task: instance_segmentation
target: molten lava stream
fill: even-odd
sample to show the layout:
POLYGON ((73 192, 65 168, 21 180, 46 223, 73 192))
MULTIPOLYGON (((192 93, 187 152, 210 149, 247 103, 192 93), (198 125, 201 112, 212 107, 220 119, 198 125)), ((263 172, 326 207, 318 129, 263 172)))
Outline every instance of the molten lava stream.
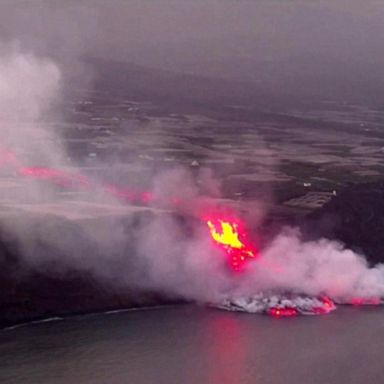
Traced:
POLYGON ((248 261, 256 258, 257 254, 256 250, 251 246, 249 244, 246 233, 238 221, 232 221, 221 219, 208 219, 206 222, 213 240, 218 246, 224 250, 228 257, 228 261, 230 266, 233 271, 241 271, 246 263, 248 261))
POLYGON ((353 306, 370 305, 380 305, 382 302, 380 298, 378 297, 366 298, 362 298, 357 297, 353 298, 346 304, 355 305, 353 306))
POLYGON ((82 175, 78 175, 72 174, 62 171, 50 168, 40 167, 20 167, 18 170, 19 175, 26 177, 30 177, 41 180, 48 181, 60 187, 68 189, 81 188, 87 187, 89 183, 86 177, 82 175))
POLYGON ((279 308, 275 307, 267 310, 267 314, 273 317, 289 317, 296 316, 300 313, 294 308, 279 308))

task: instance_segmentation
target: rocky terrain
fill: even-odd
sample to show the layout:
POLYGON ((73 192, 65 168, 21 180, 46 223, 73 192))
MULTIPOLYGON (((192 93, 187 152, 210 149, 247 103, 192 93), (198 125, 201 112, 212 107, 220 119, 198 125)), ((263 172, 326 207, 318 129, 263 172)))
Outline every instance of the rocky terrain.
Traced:
POLYGON ((315 238, 320 236, 340 241, 350 248, 366 257, 371 264, 381 263, 384 262, 384 245, 382 239, 382 234, 384 230, 384 181, 374 183, 367 183, 352 185, 339 193, 321 208, 308 215, 304 226, 315 238))
MULTIPOLYGON (((20 241, 7 232, 1 231, 0 250, 0 279, 1 283, 0 300, 0 326, 4 327, 16 323, 45 318, 119 309, 159 304, 171 301, 161 295, 151 292, 144 292, 132 287, 118 288, 112 284, 108 280, 96 279, 90 271, 81 267, 81 261, 89 257, 97 258, 98 250, 96 244, 84 233, 83 226, 78 225, 75 221, 51 215, 30 215, 23 217, 23 226, 36 241, 28 250, 23 249, 20 241), (78 259, 77 267, 69 266, 62 261, 69 257, 78 259), (65 249, 59 244, 66 244, 65 249), (76 244, 73 248, 69 244, 76 244)), ((127 246, 118 252, 127 252, 127 262, 129 262, 129 241, 127 238, 127 246)))

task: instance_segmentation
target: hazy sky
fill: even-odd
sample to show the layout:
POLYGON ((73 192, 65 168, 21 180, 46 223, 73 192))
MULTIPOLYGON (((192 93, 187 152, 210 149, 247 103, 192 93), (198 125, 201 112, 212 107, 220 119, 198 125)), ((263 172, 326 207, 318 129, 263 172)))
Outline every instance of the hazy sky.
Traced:
POLYGON ((363 72, 374 83, 384 77, 384 1, 364 0, 231 0, 114 0, 42 1, 0 0, 0 35, 3 40, 20 40, 24 46, 45 52, 58 54, 67 59, 90 55, 139 63, 148 66, 245 80, 260 81, 284 78, 284 81, 296 81, 298 76, 310 77, 317 72, 319 77, 326 76, 330 82, 336 77, 350 76, 354 78, 363 72))
POLYGON ((160 44, 165 46, 190 42, 197 44, 221 41, 224 47, 227 39, 241 45, 243 39, 252 39, 261 44, 269 46, 270 50, 291 49, 300 49, 304 46, 310 50, 331 51, 336 48, 347 52, 349 48, 382 45, 384 34, 384 1, 363 0, 332 0, 328 1, 314 0, 268 0, 264 1, 220 0, 116 0, 41 1, 0 0, 0 34, 6 38, 18 38, 41 45, 45 43, 53 46, 75 47, 80 50, 93 52, 103 55, 111 55, 129 60, 130 51, 160 44))

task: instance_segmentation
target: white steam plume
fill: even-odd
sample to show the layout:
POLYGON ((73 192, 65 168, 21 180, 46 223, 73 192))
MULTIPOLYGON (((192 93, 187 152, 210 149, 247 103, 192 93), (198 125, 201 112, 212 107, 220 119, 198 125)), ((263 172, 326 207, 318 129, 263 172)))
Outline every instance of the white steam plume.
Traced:
MULTIPOLYGON (((55 136, 51 129, 45 128, 43 118, 46 118, 51 111, 54 104, 58 100, 61 80, 61 74, 57 65, 52 61, 46 58, 37 57, 31 53, 22 52, 18 43, 0 46, 0 119, 2 142, 8 142, 23 149, 27 148, 32 140, 47 140, 39 149, 44 150, 48 142, 53 140, 55 136)), ((59 151, 58 145, 46 152, 51 155, 59 151)))
POLYGON ((327 295, 338 301, 344 302, 356 298, 367 299, 377 297, 384 297, 384 265, 380 264, 370 269, 364 257, 344 247, 341 243, 324 239, 316 241, 303 241, 298 230, 288 228, 276 237, 272 242, 262 253, 259 262, 250 266, 246 282, 241 289, 249 292, 257 290, 273 290, 284 291, 314 295, 327 295))

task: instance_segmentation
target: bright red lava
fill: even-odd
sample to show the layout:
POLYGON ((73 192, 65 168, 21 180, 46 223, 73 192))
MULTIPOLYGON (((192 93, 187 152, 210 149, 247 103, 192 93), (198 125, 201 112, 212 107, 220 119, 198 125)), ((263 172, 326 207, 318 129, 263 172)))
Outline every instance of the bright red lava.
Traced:
MULTIPOLYGON (((57 169, 45 167, 29 167, 22 165, 14 153, 7 149, 0 147, 0 167, 4 167, 6 166, 13 170, 19 175, 23 177, 33 178, 39 180, 49 182, 54 185, 61 188, 75 190, 95 190, 100 189, 100 185, 94 182, 83 175, 78 173, 72 173, 57 169)), ((109 184, 101 185, 101 189, 105 192, 123 201, 134 203, 149 204, 154 200, 151 192, 134 190, 126 187, 122 188, 109 184)))
POLYGON ((322 314, 326 314, 335 309, 335 305, 333 301, 328 297, 327 296, 323 296, 320 300, 322 302, 322 306, 317 307, 313 308, 312 309, 313 314, 321 315, 322 314))
POLYGON ((267 314, 273 317, 291 317, 296 316, 300 313, 294 308, 280 308, 274 307, 276 308, 270 308, 267 312, 267 314))
POLYGON ((22 176, 31 177, 42 180, 49 181, 58 186, 68 189, 79 188, 86 187, 89 183, 86 177, 76 174, 72 174, 54 169, 42 167, 20 167, 17 172, 22 176))
MULTIPOLYGON (((320 298, 321 304, 320 306, 312 308, 306 312, 315 315, 321 315, 326 314, 330 312, 335 309, 335 305, 330 298, 324 296, 320 298)), ((274 307, 267 310, 267 314, 274 317, 290 317, 298 315, 301 313, 299 310, 293 307, 283 307, 285 308, 278 307, 274 307)))
POLYGON ((145 192, 134 190, 130 188, 124 187, 126 188, 120 188, 114 185, 109 184, 104 186, 104 191, 105 191, 121 200, 126 201, 132 203, 136 203, 149 204, 153 200, 153 195, 149 192, 145 192))
POLYGON ((368 298, 363 298, 355 297, 350 300, 349 304, 356 306, 363 305, 377 305, 381 304, 381 302, 380 298, 376 297, 368 298))
POLYGON ((210 231, 210 234, 214 242, 226 252, 230 266, 233 271, 241 271, 246 263, 251 259, 255 259, 257 255, 257 251, 250 245, 247 235, 243 227, 238 220, 210 219, 205 220, 210 231))

